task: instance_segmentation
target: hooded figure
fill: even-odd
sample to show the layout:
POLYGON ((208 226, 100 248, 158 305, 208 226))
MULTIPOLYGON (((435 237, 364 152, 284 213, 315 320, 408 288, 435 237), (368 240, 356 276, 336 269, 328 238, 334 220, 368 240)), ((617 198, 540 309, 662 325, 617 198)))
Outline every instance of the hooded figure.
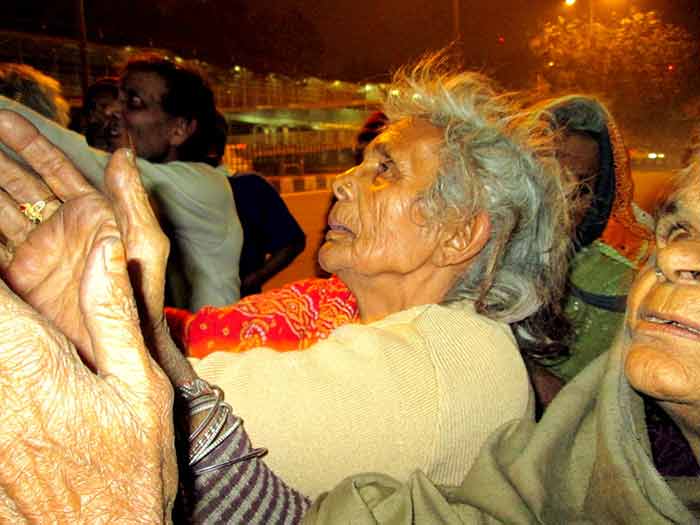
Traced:
POLYGON ((574 197, 575 219, 576 225, 574 243, 575 252, 570 265, 568 291, 563 304, 565 317, 572 325, 572 334, 569 341, 569 356, 551 363, 550 369, 558 376, 567 381, 603 352, 609 348, 622 323, 627 293, 638 270, 646 261, 653 248, 652 222, 649 216, 633 204, 633 185, 628 155, 620 133, 611 116, 603 105, 596 99, 588 96, 574 95, 545 102, 541 110, 552 123, 553 127, 560 135, 559 160, 569 171, 579 185, 574 197))

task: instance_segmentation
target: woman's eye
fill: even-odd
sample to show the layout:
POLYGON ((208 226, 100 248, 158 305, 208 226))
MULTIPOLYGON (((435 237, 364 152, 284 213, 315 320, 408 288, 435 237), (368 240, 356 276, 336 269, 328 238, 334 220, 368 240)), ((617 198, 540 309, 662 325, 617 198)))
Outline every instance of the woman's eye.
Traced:
POLYGON ((135 96, 132 96, 128 98, 128 104, 129 108, 136 109, 140 108, 143 106, 143 102, 139 97, 135 96))
POLYGON ((384 173, 386 172, 390 169, 392 161, 385 160, 384 161, 380 161, 378 165, 378 172, 380 173, 384 173))
POLYGON ((690 233, 688 229, 684 226, 679 224, 675 224, 669 228, 668 232, 665 237, 665 242, 670 243, 676 241, 684 240, 690 238, 690 233))

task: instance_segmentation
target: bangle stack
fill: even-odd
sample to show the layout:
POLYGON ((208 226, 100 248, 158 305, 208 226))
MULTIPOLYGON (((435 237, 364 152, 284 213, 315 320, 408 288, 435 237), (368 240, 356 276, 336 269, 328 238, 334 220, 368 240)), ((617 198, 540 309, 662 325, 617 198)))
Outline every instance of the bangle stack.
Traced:
POLYGON ((243 461, 261 457, 268 452, 263 448, 254 449, 239 457, 230 460, 196 469, 195 465, 200 462, 238 430, 242 428, 242 420, 234 415, 231 406, 223 400, 224 396, 223 391, 217 386, 211 385, 198 378, 177 388, 179 394, 187 403, 190 417, 208 410, 206 417, 189 436, 189 459, 188 463, 195 475, 230 466, 243 461))

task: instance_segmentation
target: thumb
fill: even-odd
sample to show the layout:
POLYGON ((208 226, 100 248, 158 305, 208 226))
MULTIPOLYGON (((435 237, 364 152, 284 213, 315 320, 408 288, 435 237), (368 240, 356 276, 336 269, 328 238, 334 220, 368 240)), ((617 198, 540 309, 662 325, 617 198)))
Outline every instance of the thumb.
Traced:
POLYGON ((144 322, 162 320, 163 314, 165 271, 169 249, 169 241, 161 229, 149 201, 149 197, 141 181, 133 151, 121 149, 115 152, 107 168, 105 177, 107 194, 113 206, 118 226, 127 249, 128 266, 136 298, 148 317, 144 322))
POLYGON ((127 271, 124 247, 117 236, 105 236, 97 241, 89 254, 80 290, 80 304, 93 348, 97 373, 103 376, 114 376, 138 392, 144 392, 148 387, 148 380, 151 363, 140 329, 137 310, 127 271))

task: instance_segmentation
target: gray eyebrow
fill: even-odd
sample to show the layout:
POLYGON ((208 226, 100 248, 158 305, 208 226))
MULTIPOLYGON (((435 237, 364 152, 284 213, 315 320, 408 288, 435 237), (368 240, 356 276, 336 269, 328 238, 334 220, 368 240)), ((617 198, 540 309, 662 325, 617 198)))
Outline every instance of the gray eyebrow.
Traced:
POLYGON ((660 205, 656 210, 654 214, 655 221, 657 222, 665 216, 670 215, 674 215, 680 212, 681 207, 678 203, 678 196, 673 196, 667 200, 660 205))

